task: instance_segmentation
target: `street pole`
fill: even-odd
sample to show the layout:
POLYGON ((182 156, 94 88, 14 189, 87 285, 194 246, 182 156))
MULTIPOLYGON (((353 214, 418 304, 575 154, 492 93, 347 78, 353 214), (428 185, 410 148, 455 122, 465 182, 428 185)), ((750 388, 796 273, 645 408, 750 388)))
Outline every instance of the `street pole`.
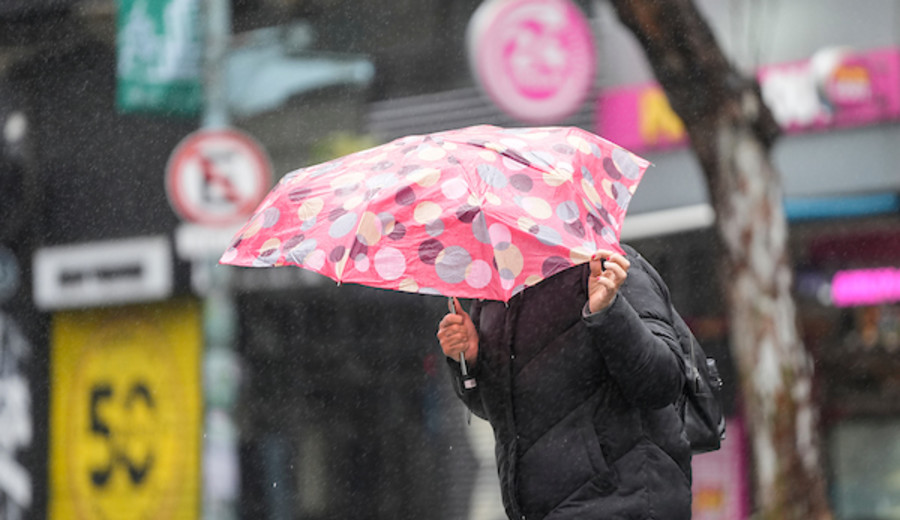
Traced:
POLYGON ((229 126, 229 114, 227 98, 227 79, 226 60, 230 43, 231 25, 231 11, 230 0, 203 0, 205 25, 204 38, 204 67, 203 71, 204 103, 203 124, 204 128, 223 128, 229 126))
MULTIPOLYGON (((205 346, 203 364, 205 414, 202 459, 203 490, 202 519, 207 520, 235 520, 239 517, 238 508, 240 493, 240 470, 238 448, 239 433, 235 419, 235 410, 240 384, 240 363, 235 350, 238 316, 231 286, 230 271, 218 265, 215 257, 208 257, 196 261, 194 276, 205 278, 203 322, 205 346)), ((203 72, 204 97, 203 128, 208 129, 222 129, 229 125, 227 90, 226 62, 231 31, 231 11, 230 0, 203 0, 204 39, 203 72)))

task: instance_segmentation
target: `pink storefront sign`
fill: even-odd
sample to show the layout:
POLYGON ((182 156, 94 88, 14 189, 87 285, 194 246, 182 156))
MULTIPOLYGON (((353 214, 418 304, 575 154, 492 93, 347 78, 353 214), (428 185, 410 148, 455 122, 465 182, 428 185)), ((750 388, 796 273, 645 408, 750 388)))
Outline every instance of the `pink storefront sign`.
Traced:
POLYGON ((692 463, 693 480, 692 484, 693 504, 693 520, 746 520, 750 515, 750 506, 747 458, 744 429, 741 419, 733 418, 726 421, 727 436, 719 450, 712 452, 694 456, 692 463))
MULTIPOLYGON (((900 119, 900 48, 888 48, 856 53, 841 49, 828 48, 816 53, 811 59, 762 67, 757 74, 764 100, 778 123, 788 134, 863 126, 900 119)), ((688 140, 682 122, 672 110, 661 87, 654 82, 605 90, 598 98, 596 106, 596 132, 630 150, 663 149, 686 146, 688 140)))
POLYGON ((682 122, 671 108, 662 87, 655 83, 644 84, 604 90, 598 98, 596 114, 596 132, 630 150, 679 148, 687 144, 687 136, 682 122))
POLYGON ((843 307, 886 304, 900 301, 900 269, 889 267, 882 268, 845 270, 836 272, 831 283, 831 298, 834 305, 838 307, 843 307))
POLYGON ((817 52, 811 59, 761 68, 757 75, 765 102, 782 128, 790 133, 868 125, 900 117, 900 50, 893 48, 875 50, 863 53, 856 53, 838 48, 828 48, 817 52))
POLYGON ((585 100, 592 85, 595 69, 595 53, 593 37, 586 18, 579 8, 569 0, 488 0, 481 5, 470 20, 467 36, 468 53, 474 76, 486 94, 505 112, 521 121, 536 124, 551 124, 560 122, 577 110, 585 100))

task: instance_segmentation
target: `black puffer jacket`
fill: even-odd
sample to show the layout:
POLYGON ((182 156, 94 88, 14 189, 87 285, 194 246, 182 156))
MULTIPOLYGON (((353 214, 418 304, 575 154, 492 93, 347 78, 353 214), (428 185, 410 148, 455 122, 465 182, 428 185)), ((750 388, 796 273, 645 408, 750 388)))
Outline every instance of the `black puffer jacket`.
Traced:
POLYGON ((470 313, 479 333, 479 355, 471 371, 478 383, 474 390, 461 390, 458 364, 449 360, 459 395, 474 414, 489 421, 494 429, 501 490, 506 513, 512 519, 538 520, 647 519, 681 520, 691 518, 691 452, 675 405, 684 383, 684 360, 671 323, 667 292, 654 269, 631 248, 626 248, 632 267, 612 306, 600 312, 586 315, 588 264, 573 267, 515 295, 507 304, 495 301, 474 301, 470 313))

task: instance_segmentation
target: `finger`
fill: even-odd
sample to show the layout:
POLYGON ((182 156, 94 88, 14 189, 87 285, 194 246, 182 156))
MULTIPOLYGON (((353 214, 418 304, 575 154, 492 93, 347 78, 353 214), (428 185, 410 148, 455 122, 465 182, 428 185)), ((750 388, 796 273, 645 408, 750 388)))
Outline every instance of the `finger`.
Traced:
POLYGON ((440 341, 444 341, 445 340, 451 342, 461 342, 468 343, 469 336, 467 331, 464 326, 459 325, 455 325, 445 328, 439 329, 437 335, 440 341))
POLYGON ((590 261, 590 269, 592 276, 599 276, 606 270, 604 265, 606 262, 605 258, 598 258, 598 259, 590 261))
POLYGON ((592 274, 596 276, 602 273, 605 269, 609 257, 615 253, 613 251, 601 249, 596 251, 592 256, 590 260, 590 266, 592 274))
POLYGON ((457 344, 452 342, 445 341, 440 342, 441 348, 445 355, 449 357, 454 358, 458 357, 459 351, 457 344))
POLYGON ((630 261, 624 256, 618 253, 614 253, 608 258, 606 266, 609 267, 610 263, 616 264, 626 271, 630 268, 630 261))
POLYGON ((446 333, 449 338, 458 339, 462 340, 468 338, 468 332, 465 324, 453 324, 446 328, 446 333))
POLYGON ((439 329, 463 325, 464 319, 462 316, 454 314, 446 314, 442 319, 439 324, 439 329))
POLYGON ((627 272, 620 264, 608 261, 606 265, 606 271, 604 272, 604 276, 620 284, 627 276, 627 272))
POLYGON ((604 278, 612 280, 617 284, 621 285, 627 277, 627 268, 623 268, 621 264, 607 260, 605 270, 598 273, 594 269, 591 273, 592 277, 599 279, 604 278))
POLYGON ((449 354, 464 352, 468 347, 468 343, 463 336, 457 335, 442 335, 439 339, 442 349, 449 354))
POLYGON ((455 326, 451 327, 442 329, 438 332, 438 337, 442 339, 453 340, 458 339, 464 332, 461 327, 455 326))
POLYGON ((599 260, 603 258, 608 258, 617 253, 613 252, 615 251, 604 249, 599 249, 592 255, 591 260, 599 260))
MULTIPOLYGON (((455 310, 456 314, 457 314, 464 317, 468 316, 467 312, 464 309, 461 303, 462 302, 459 302, 458 298, 454 297, 453 300, 455 310)), ((465 321, 465 318, 462 320, 465 321)))
POLYGON ((456 330, 449 329, 445 329, 438 332, 437 336, 439 341, 453 343, 461 340, 459 339, 464 337, 460 331, 456 330))
POLYGON ((465 343, 460 339, 461 337, 457 334, 447 333, 446 331, 438 332, 438 338, 442 348, 446 351, 456 350, 460 350, 460 346, 465 343))
POLYGON ((611 290, 615 290, 617 288, 617 284, 610 271, 595 278, 597 284, 601 285, 601 286, 611 290))

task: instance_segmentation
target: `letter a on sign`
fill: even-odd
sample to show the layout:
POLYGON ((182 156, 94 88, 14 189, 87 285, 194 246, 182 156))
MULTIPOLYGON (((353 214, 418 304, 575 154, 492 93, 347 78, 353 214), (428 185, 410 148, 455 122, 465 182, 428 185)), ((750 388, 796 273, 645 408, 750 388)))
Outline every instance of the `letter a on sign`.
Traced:
POLYGON ((260 202, 270 188, 272 176, 270 160, 264 150, 253 138, 234 129, 217 129, 213 130, 200 130, 189 135, 180 142, 169 159, 166 171, 166 188, 171 206, 180 217, 190 222, 212 226, 225 226, 239 222, 248 217, 260 202))

